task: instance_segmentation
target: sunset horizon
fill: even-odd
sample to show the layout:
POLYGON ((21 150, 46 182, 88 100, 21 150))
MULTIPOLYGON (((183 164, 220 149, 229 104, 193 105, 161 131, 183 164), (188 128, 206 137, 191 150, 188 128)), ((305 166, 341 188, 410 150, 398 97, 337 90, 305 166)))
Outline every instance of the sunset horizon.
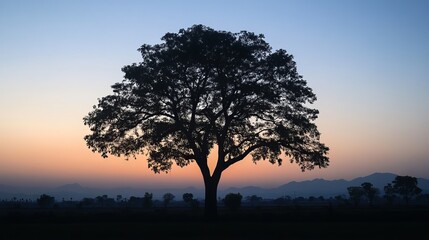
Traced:
MULTIPOLYGON (((230 167, 222 173, 219 188, 251 186, 274 187, 290 182, 317 179, 351 179, 376 173, 391 173, 429 179, 429 94, 429 29, 428 2, 374 1, 315 1, 307 2, 293 1, 261 3, 257 1, 202 3, 195 1, 181 3, 170 1, 166 3, 82 1, 0 1, 0 148, 0 185, 32 185, 59 186, 72 183, 96 187, 203 187, 204 183, 200 170, 195 162, 182 168, 174 164, 172 170, 167 173, 156 174, 148 168, 147 156, 138 154, 137 159, 111 156, 104 158, 88 149, 84 139, 90 132, 83 120, 100 98, 113 93, 111 86, 124 78, 121 67, 142 61, 141 54, 135 50, 144 44, 159 44, 163 35, 201 24, 219 31, 236 32, 245 31, 263 34, 273 50, 284 49, 294 56, 298 71, 318 98, 310 107, 320 111, 315 123, 321 134, 320 141, 329 147, 329 167, 302 172, 299 165, 292 163, 282 154, 283 162, 281 166, 264 161, 253 163, 250 156, 230 167)), ((215 162, 216 153, 213 149, 208 160, 215 162)))

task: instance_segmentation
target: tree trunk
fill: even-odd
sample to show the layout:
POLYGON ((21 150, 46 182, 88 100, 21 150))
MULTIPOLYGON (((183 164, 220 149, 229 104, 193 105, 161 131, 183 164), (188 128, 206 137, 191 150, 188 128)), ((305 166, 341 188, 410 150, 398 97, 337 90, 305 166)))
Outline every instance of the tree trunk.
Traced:
POLYGON ((212 177, 209 176, 204 178, 205 188, 205 210, 204 214, 207 219, 212 220, 217 218, 217 189, 219 181, 220 178, 212 177))

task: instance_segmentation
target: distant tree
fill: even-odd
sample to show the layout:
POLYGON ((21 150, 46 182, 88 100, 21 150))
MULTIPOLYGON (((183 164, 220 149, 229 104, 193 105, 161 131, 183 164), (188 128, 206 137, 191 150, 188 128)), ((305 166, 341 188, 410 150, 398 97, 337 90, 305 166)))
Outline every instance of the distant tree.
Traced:
POLYGON ((96 201, 92 198, 83 198, 80 202, 82 206, 89 206, 94 204, 95 202, 96 201))
POLYGON ((286 201, 285 197, 279 197, 277 198, 272 201, 272 202, 277 205, 283 205, 287 203, 287 199, 286 201))
POLYGON ((193 200, 193 194, 191 193, 184 193, 182 197, 184 202, 189 203, 193 200))
POLYGON ((226 195, 224 199, 224 203, 227 208, 234 211, 241 207, 242 195, 239 193, 230 193, 226 195))
POLYGON ((327 148, 320 140, 320 134, 314 122, 318 115, 318 110, 308 107, 316 100, 316 96, 298 71, 293 56, 282 50, 273 51, 262 35, 244 31, 237 33, 218 31, 202 25, 196 25, 187 29, 182 29, 177 33, 166 33, 162 39, 164 43, 153 45, 142 45, 139 49, 143 58, 142 62, 123 67, 124 80, 112 86, 113 94, 100 99, 97 106, 84 119, 84 124, 89 126, 92 133, 84 137, 88 147, 104 156, 113 155, 130 157, 142 153, 148 153, 148 166, 156 173, 170 171, 174 161, 181 168, 195 162, 201 171, 205 186, 205 215, 213 218, 217 213, 217 188, 223 171, 250 155, 253 161, 266 160, 273 164, 282 164, 281 154, 301 166, 302 171, 328 166, 327 148), (210 170, 207 157, 217 144, 217 162, 214 169, 210 170))
POLYGON ((361 185, 363 192, 364 195, 367 199, 370 205, 372 206, 375 198, 378 195, 379 191, 377 188, 373 187, 373 184, 368 182, 365 182, 361 184, 361 185))
POLYGON ((385 186, 384 187, 384 193, 385 191, 384 197, 389 205, 392 205, 393 203, 393 201, 395 197, 395 190, 392 185, 393 184, 389 183, 385 186))
POLYGON ((117 195, 116 200, 117 202, 121 202, 123 199, 122 195, 117 195))
POLYGON ((95 199, 95 201, 99 206, 104 207, 113 206, 115 202, 115 201, 113 198, 109 198, 108 195, 104 195, 100 196, 97 196, 95 199))
POLYGON ((104 204, 104 200, 107 199, 107 195, 102 195, 104 196, 98 196, 95 198, 95 202, 100 205, 103 205, 104 204))
POLYGON ((297 206, 301 203, 305 202, 306 200, 304 197, 300 196, 299 197, 295 197, 293 200, 293 203, 297 205, 295 206, 297 206))
POLYGON ((348 201, 345 195, 336 195, 334 198, 337 204, 342 204, 340 205, 344 204, 347 205, 348 203, 348 201))
POLYGON ((199 202, 196 198, 195 200, 192 193, 184 193, 182 197, 184 202, 189 204, 193 209, 198 209, 199 207, 199 202))
POLYGON ((354 205, 357 206, 358 206, 364 194, 362 187, 356 186, 350 186, 352 187, 348 187, 347 190, 351 201, 353 201, 354 205))
POLYGON ((393 183, 393 188, 395 192, 402 196, 406 203, 407 204, 408 204, 410 199, 414 196, 419 194, 423 191, 417 186, 418 184, 417 178, 409 176, 396 176, 392 183, 393 183))
POLYGON ((145 192, 145 194, 143 198, 143 207, 146 208, 151 208, 153 204, 152 197, 153 199, 153 194, 151 193, 145 192))
POLYGON ((172 193, 165 193, 163 196, 163 198, 164 206, 167 207, 169 203, 173 201, 175 197, 172 193))
POLYGON ((262 201, 262 197, 260 197, 256 195, 250 195, 252 196, 247 196, 246 199, 249 203, 250 201, 251 206, 255 206, 257 204, 262 201))
POLYGON ((128 201, 127 204, 129 207, 140 208, 143 206, 143 198, 139 197, 131 196, 128 201))
POLYGON ((38 205, 42 208, 49 208, 54 206, 55 202, 55 198, 46 194, 42 194, 37 200, 38 205))

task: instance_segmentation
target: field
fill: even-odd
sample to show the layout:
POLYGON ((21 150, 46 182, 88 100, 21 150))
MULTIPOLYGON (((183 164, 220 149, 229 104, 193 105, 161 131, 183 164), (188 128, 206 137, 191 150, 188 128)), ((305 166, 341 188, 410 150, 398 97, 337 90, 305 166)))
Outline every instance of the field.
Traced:
POLYGON ((216 221, 204 221, 201 210, 195 211, 188 209, 156 209, 152 210, 132 209, 51 209, 47 210, 39 209, 0 210, 0 239, 169 239, 410 239, 425 236, 429 225, 429 208, 425 207, 367 208, 286 207, 288 208, 272 208, 244 208, 232 213, 222 208, 216 221))

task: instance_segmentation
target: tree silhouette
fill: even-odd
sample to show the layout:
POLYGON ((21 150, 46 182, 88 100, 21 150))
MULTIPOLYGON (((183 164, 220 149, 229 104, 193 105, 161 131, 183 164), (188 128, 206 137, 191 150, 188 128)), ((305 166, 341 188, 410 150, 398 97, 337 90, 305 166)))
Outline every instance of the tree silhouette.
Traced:
POLYGON ((106 157, 110 154, 118 156, 133 157, 141 153, 147 154, 148 166, 156 173, 170 171, 174 161, 178 166, 183 167, 195 162, 201 171, 205 186, 205 216, 215 216, 217 212, 217 187, 223 171, 250 155, 253 161, 264 160, 278 164, 282 164, 281 153, 301 166, 302 171, 328 166, 327 147, 319 141, 320 134, 313 121, 317 118, 318 110, 307 107, 317 99, 309 86, 298 72, 292 55, 281 49, 273 52, 269 44, 265 42, 264 36, 244 31, 237 33, 217 31, 203 25, 195 25, 189 29, 182 29, 177 33, 166 33, 162 39, 164 43, 153 45, 142 45, 139 50, 144 61, 123 67, 124 80, 113 85, 113 94, 99 99, 98 105, 84 119, 84 123, 89 126, 92 133, 84 137, 88 147, 106 157), (214 170, 210 170, 208 164, 208 155, 217 145, 217 160, 214 170))
POLYGON ((393 203, 393 201, 395 197, 395 191, 391 183, 389 183, 385 186, 384 187, 384 193, 385 191, 384 197, 389 205, 392 205, 393 203))
POLYGON ((234 194, 236 193, 230 193, 226 195, 223 201, 224 201, 225 206, 229 209, 233 211, 237 210, 241 206, 242 196, 240 193, 234 194))
POLYGON ((393 188, 395 192, 402 196, 406 203, 407 204, 408 204, 410 199, 415 195, 416 195, 420 194, 422 190, 417 186, 418 183, 417 178, 409 176, 396 176, 392 183, 393 183, 393 188))
POLYGON ((175 197, 172 193, 165 193, 163 196, 164 206, 167 207, 169 203, 173 201, 175 197))
POLYGON ((362 187, 356 186, 350 186, 352 187, 348 187, 347 190, 349 194, 350 200, 352 200, 353 201, 355 206, 357 207, 358 206, 361 199, 364 194, 364 191, 362 187))
POLYGON ((246 199, 249 203, 250 201, 251 206, 256 206, 254 205, 262 201, 262 197, 260 197, 256 195, 250 195, 252 196, 247 196, 246 199))
POLYGON ((363 190, 363 194, 367 199, 370 205, 372 206, 373 203, 376 196, 378 195, 379 191, 377 188, 373 187, 373 184, 368 182, 365 182, 361 184, 362 190, 363 190))
POLYGON ((187 203, 194 209, 198 209, 199 207, 199 202, 198 200, 193 198, 193 194, 191 193, 184 193, 182 197, 185 203, 187 203))
POLYGON ((37 204, 42 208, 48 208, 53 207, 53 206, 55 202, 55 198, 51 196, 46 194, 42 194, 37 200, 37 204))
POLYGON ((153 199, 153 194, 151 193, 145 192, 145 194, 143 198, 143 207, 146 208, 151 208, 153 204, 152 197, 153 199))
POLYGON ((183 201, 187 203, 190 203, 193 199, 193 194, 191 193, 184 193, 182 197, 183 201))

